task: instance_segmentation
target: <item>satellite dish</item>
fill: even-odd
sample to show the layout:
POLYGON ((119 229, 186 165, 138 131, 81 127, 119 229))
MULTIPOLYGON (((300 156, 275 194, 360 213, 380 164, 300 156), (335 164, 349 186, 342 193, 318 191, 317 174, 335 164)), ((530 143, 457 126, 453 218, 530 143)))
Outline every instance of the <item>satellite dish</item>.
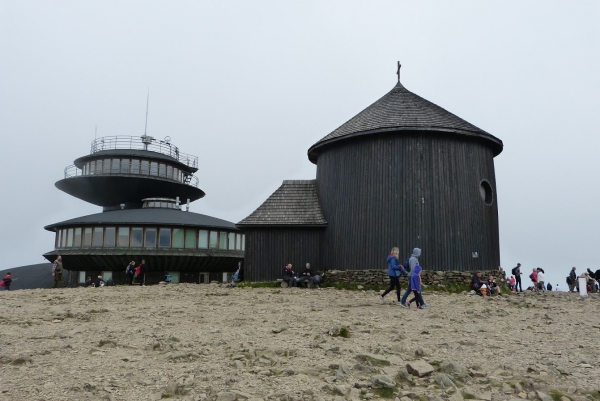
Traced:
POLYGON ((166 143, 170 143, 171 139, 171 138, 170 136, 166 136, 164 139, 164 140, 166 143))

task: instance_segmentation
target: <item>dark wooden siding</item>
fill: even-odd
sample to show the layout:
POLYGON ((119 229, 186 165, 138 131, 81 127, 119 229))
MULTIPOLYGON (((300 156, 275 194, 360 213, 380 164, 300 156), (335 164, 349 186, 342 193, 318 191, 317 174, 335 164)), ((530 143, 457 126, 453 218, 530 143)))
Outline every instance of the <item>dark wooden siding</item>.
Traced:
POLYGON ((245 271, 245 280, 250 281, 270 281, 280 278, 284 266, 288 263, 292 263, 294 271, 298 272, 303 269, 306 263, 311 263, 311 269, 322 270, 320 259, 319 246, 323 229, 317 228, 253 228, 243 229, 246 236, 245 271))
POLYGON ((384 268, 387 254, 393 246, 399 246, 402 260, 407 258, 415 246, 422 249, 421 263, 426 270, 482 270, 495 269, 500 264, 496 185, 492 150, 482 142, 435 133, 403 133, 398 135, 392 134, 342 141, 323 151, 317 162, 317 190, 323 214, 328 223, 322 242, 322 264, 327 269, 361 269, 384 268), (480 182, 487 179, 493 190, 493 203, 486 206, 480 194, 480 182), (479 258, 473 258, 472 252, 478 252, 479 258))

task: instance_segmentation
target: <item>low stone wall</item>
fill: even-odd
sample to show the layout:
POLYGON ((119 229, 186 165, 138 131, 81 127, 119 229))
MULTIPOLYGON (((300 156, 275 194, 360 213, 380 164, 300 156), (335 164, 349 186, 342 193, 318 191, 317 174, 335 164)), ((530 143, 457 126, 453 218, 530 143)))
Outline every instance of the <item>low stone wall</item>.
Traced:
MULTIPOLYGON (((324 272, 323 279, 323 283, 337 283, 367 285, 375 285, 380 286, 389 284, 389 278, 387 274, 387 269, 374 269, 372 270, 351 270, 343 271, 335 270, 324 272)), ((469 285, 475 272, 443 271, 433 271, 423 270, 421 276, 423 285, 436 285, 444 286, 452 283, 465 284, 469 285)), ((482 271, 482 278, 487 278, 490 274, 494 276, 498 284, 505 286, 505 271, 491 270, 489 271, 482 271)), ((401 284, 406 284, 408 278, 404 276, 400 278, 401 284)))

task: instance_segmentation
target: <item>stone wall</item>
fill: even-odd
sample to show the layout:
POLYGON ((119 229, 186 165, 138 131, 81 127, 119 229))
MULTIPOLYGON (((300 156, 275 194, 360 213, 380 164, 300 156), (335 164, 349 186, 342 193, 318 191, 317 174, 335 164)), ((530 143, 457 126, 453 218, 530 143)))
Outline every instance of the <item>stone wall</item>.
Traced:
MULTIPOLYGON (((354 284, 374 286, 375 285, 380 286, 389 284, 389 278, 387 274, 387 269, 375 269, 371 270, 349 270, 345 271, 335 270, 328 271, 323 274, 323 283, 333 283, 354 284)), ((452 283, 465 284, 469 285, 475 272, 443 271, 435 271, 423 270, 421 274, 422 281, 424 285, 444 286, 452 283)), ((491 273, 500 285, 506 285, 505 280, 505 271, 491 270, 489 271, 482 271, 482 278, 487 278, 491 273)), ((400 278, 401 284, 405 285, 408 277, 404 276, 400 278)))

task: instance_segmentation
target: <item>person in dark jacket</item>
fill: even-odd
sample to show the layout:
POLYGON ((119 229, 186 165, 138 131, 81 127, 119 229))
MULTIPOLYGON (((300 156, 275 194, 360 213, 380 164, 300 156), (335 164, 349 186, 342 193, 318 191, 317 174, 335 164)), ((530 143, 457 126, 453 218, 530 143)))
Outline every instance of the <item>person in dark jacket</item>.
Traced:
POLYGON ((136 267, 135 265, 135 261, 131 261, 126 268, 126 275, 128 276, 128 280, 130 287, 133 283, 135 272, 136 267))
POLYGON ((138 276, 137 274, 138 281, 140 286, 142 286, 146 283, 144 283, 145 279, 145 275, 147 271, 147 267, 146 262, 143 258, 140 264, 136 270, 138 270, 138 276))
POLYGON ((104 285, 104 280, 103 282, 102 277, 100 274, 95 281, 94 286, 94 287, 98 288, 104 285))
POLYGON ((289 263, 284 267, 282 277, 283 281, 288 283, 288 288, 294 287, 296 284, 295 272, 292 269, 292 265, 293 264, 289 263))
MULTIPOLYGON (((417 265, 419 265, 419 258, 422 252, 420 248, 414 248, 411 256, 408 261, 408 265, 407 273, 411 275, 417 265)), ((405 307, 409 307, 411 305, 407 302, 408 296, 412 293, 411 280, 408 281, 407 289, 402 297, 401 302, 401 306, 405 307)), ((423 301, 422 308, 430 308, 423 299, 421 299, 422 303, 423 301)), ((420 297, 422 298, 422 293, 420 297)))
POLYGON ((89 287, 93 285, 93 282, 91 277, 87 277, 87 278, 84 284, 84 287, 89 287))
POLYGON ((316 272, 311 269, 310 263, 306 263, 306 265, 305 269, 301 272, 300 277, 298 280, 299 283, 305 284, 305 282, 309 289, 310 288, 315 288, 318 284, 315 276, 316 272))
POLYGON ((5 290, 10 290, 10 285, 13 280, 12 279, 12 273, 10 272, 8 272, 4 278, 2 280, 2 288, 3 286, 5 290))
POLYGON ((520 269, 522 264, 518 263, 517 264, 517 265, 512 271, 516 281, 515 287, 515 291, 523 292, 522 287, 521 276, 522 274, 520 269))
POLYGON ((578 289, 578 283, 576 271, 576 267, 572 267, 568 277, 567 283, 569 287, 569 292, 574 292, 577 287, 578 289))
POLYGON ((397 301, 398 305, 401 305, 401 288, 399 280, 400 276, 406 274, 406 272, 399 262, 399 248, 393 247, 387 259, 388 267, 388 276, 390 279, 390 286, 380 297, 381 302, 384 303, 385 301, 384 297, 396 287, 397 301))

